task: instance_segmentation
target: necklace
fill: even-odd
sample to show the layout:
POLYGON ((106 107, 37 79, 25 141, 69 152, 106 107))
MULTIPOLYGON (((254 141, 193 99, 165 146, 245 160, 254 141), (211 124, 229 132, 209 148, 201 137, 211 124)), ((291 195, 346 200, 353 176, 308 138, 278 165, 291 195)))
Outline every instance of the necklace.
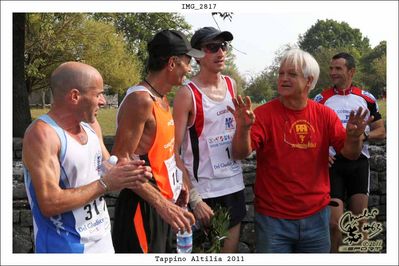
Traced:
POLYGON ((149 85, 152 90, 156 92, 159 97, 162 98, 165 96, 163 95, 156 90, 145 78, 144 81, 145 82, 149 85))

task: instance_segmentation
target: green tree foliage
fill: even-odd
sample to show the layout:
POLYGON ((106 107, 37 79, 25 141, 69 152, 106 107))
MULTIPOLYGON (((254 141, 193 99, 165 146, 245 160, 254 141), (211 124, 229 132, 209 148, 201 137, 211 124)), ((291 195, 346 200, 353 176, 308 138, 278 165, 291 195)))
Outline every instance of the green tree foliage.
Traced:
POLYGON ((125 36, 129 50, 138 57, 139 61, 144 65, 147 59, 147 44, 158 31, 165 29, 172 29, 179 30, 187 34, 191 27, 185 20, 181 14, 175 13, 98 13, 93 15, 93 17, 100 21, 105 21, 113 23, 118 32, 121 32, 125 36))
POLYGON ((365 85, 374 96, 379 97, 383 96, 385 92, 386 86, 386 41, 381 41, 372 51, 364 56, 360 61, 361 64, 359 68, 360 68, 363 75, 362 79, 365 85))
POLYGON ((35 90, 43 89, 48 87, 48 79, 49 75, 54 69, 59 64, 66 61, 75 60, 74 54, 76 54, 79 49, 74 41, 74 33, 81 27, 84 16, 83 14, 51 13, 27 13, 26 30, 25 53, 26 81, 27 89, 29 93, 35 90))
POLYGON ((334 20, 328 19, 326 20, 317 20, 316 24, 315 24, 308 29, 304 35, 300 35, 298 42, 300 48, 312 54, 313 54, 322 48, 347 48, 354 47, 360 51, 366 51, 370 50, 369 38, 363 36, 359 29, 354 29, 350 27, 348 23, 344 22, 340 23, 334 20))
POLYGON ((82 52, 82 61, 83 61, 97 68, 101 73, 106 84, 109 85, 109 93, 114 94, 116 93, 121 94, 125 92, 127 88, 140 81, 140 73, 142 66, 138 58, 129 52, 126 48, 125 42, 121 34, 116 33, 114 26, 103 22, 88 20, 85 23, 85 35, 83 36, 82 43, 84 48, 82 52), (101 39, 97 37, 101 35, 101 39))
POLYGON ((236 81, 237 93, 238 94, 242 95, 245 87, 246 83, 244 79, 239 72, 237 67, 235 63, 235 60, 236 56, 231 52, 233 51, 229 50, 226 57, 225 64, 225 69, 221 72, 225 75, 228 75, 236 81))
POLYGON ((134 55, 128 52, 125 46, 123 35, 117 33, 112 25, 106 23, 92 20, 88 14, 80 13, 31 13, 27 15, 26 30, 25 60, 26 70, 26 80, 27 88, 29 93, 36 90, 49 88, 49 77, 54 69, 61 63, 68 61, 80 61, 92 65, 98 69, 103 76, 105 84, 109 86, 110 92, 114 93, 122 90, 126 90, 127 86, 138 80, 140 69, 140 64, 134 55))
POLYGON ((245 91, 245 95, 250 96, 251 100, 256 103, 262 103, 269 100, 273 99, 276 95, 276 89, 275 89, 277 85, 276 81, 277 77, 275 73, 269 70, 265 70, 259 75, 253 78, 249 81, 249 85, 247 86, 245 91))

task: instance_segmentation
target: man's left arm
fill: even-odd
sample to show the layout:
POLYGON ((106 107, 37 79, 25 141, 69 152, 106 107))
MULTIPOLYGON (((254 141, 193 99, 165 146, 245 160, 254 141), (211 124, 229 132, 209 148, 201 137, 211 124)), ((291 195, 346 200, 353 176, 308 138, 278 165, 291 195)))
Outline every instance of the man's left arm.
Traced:
POLYGON ((377 141, 379 141, 385 139, 386 135, 386 133, 383 119, 379 119, 378 121, 375 121, 370 124, 370 131, 368 136, 368 140, 377 141))

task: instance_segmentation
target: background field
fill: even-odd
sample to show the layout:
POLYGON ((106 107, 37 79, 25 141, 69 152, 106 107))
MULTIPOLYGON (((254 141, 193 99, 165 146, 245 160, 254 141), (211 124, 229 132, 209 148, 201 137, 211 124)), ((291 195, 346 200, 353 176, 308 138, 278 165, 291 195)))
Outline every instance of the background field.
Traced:
MULTIPOLYGON (((103 134, 105 136, 111 136, 115 135, 116 129, 115 121, 117 109, 113 108, 101 108, 97 118, 102 128, 103 134)), ((31 110, 32 118, 35 119, 39 116, 43 114, 48 112, 49 109, 44 108, 46 109, 31 108, 31 110)), ((380 112, 385 122, 386 120, 386 101, 381 99, 377 101, 380 109, 380 112)), ((254 104, 254 108, 255 108, 259 105, 258 104, 254 104)))

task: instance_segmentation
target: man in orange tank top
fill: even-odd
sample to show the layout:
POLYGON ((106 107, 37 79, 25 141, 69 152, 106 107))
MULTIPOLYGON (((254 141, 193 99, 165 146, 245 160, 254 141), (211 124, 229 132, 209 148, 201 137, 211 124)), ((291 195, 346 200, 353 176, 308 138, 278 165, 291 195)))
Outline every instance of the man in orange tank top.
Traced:
POLYGON ((147 66, 148 74, 142 82, 128 89, 127 93, 118 110, 117 119, 118 126, 112 151, 122 161, 134 160, 138 158, 146 160, 147 164, 151 166, 153 177, 149 182, 134 190, 122 190, 116 203, 113 237, 115 251, 121 253, 162 253, 171 251, 171 233, 180 230, 191 231, 191 225, 195 222, 194 215, 180 207, 187 205, 187 193, 181 177, 181 172, 176 166, 174 154, 174 124, 166 94, 175 86, 181 85, 186 74, 191 71, 190 61, 192 57, 203 57, 202 52, 192 48, 186 38, 181 32, 173 30, 163 30, 155 35, 153 39, 148 44, 149 57, 147 66))

